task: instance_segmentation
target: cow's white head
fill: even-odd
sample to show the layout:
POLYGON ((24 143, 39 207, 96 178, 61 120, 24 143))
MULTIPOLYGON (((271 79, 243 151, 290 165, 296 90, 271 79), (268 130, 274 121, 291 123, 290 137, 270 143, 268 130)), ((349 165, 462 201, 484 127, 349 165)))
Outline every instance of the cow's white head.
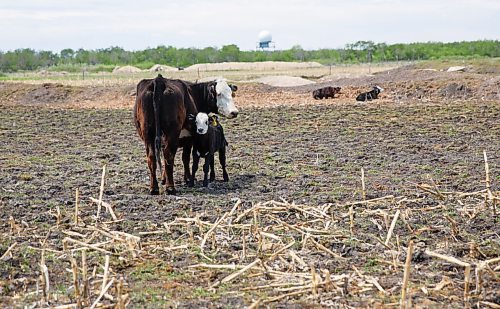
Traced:
POLYGON ((384 89, 383 88, 379 86, 377 86, 373 87, 379 90, 379 93, 384 91, 384 89))
MULTIPOLYGON (((232 87, 230 87, 225 79, 217 79, 215 88, 216 96, 216 101, 218 113, 228 118, 235 118, 238 114, 238 110, 234 104, 233 95, 232 87)), ((235 86, 233 89, 236 89, 235 86)))
POLYGON ((208 124, 209 119, 208 115, 205 113, 200 113, 202 112, 198 113, 195 119, 196 129, 196 133, 202 135, 207 133, 209 122, 208 124))

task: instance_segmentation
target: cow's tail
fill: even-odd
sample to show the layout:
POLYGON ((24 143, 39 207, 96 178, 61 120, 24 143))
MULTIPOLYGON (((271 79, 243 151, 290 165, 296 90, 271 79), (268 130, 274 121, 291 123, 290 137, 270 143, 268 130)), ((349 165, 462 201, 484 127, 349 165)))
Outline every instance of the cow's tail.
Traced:
POLYGON ((160 94, 158 90, 157 83, 162 75, 157 76, 159 77, 153 80, 153 103, 155 123, 155 140, 154 147, 155 155, 159 170, 161 176, 162 175, 161 154, 161 137, 160 114, 160 107, 159 109, 160 94))

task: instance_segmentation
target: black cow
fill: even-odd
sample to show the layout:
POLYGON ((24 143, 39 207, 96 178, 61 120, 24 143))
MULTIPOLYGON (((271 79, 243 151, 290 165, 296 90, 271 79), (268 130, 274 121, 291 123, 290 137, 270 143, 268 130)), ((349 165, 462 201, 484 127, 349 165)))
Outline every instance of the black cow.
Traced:
POLYGON ((159 188, 156 176, 157 163, 161 173, 161 152, 162 148, 165 161, 166 191, 169 194, 176 194, 173 178, 174 159, 179 143, 179 137, 182 130, 188 128, 187 114, 197 114, 196 104, 195 105, 189 89, 186 84, 180 83, 174 83, 169 80, 164 78, 160 74, 154 79, 145 79, 140 81, 137 86, 137 95, 134 110, 134 122, 138 133, 145 144, 147 158, 150 175, 150 194, 154 195, 159 194, 159 188))
POLYGON ((223 128, 218 120, 217 116, 209 116, 205 113, 198 113, 195 119, 191 119, 191 121, 195 121, 195 133, 193 137, 193 155, 192 178, 190 179, 189 186, 194 186, 195 175, 198 168, 200 157, 206 158, 203 167, 204 175, 203 186, 208 186, 208 173, 210 168, 210 182, 215 181, 214 155, 217 151, 219 154, 219 161, 223 170, 223 178, 225 182, 229 181, 228 174, 226 168, 226 147, 228 144, 224 135, 223 128))
MULTIPOLYGON (((198 112, 206 113, 207 114, 212 113, 219 114, 228 118, 235 118, 238 114, 238 109, 235 107, 233 99, 237 86, 228 83, 222 79, 218 79, 214 81, 199 83, 193 83, 177 80, 173 82, 187 84, 189 88, 198 112)), ((181 137, 179 146, 183 147, 182 159, 184 168, 184 179, 186 183, 190 183, 191 176, 189 163, 190 162, 192 143, 191 133, 187 130, 183 130, 181 137)))
POLYGON ((372 90, 368 92, 366 92, 359 94, 356 98, 357 101, 370 101, 378 98, 378 96, 384 89, 378 86, 374 86, 372 90))
POLYGON ((340 92, 341 88, 339 87, 335 87, 327 86, 329 87, 324 87, 313 91, 313 97, 314 99, 333 98, 335 94, 340 92))

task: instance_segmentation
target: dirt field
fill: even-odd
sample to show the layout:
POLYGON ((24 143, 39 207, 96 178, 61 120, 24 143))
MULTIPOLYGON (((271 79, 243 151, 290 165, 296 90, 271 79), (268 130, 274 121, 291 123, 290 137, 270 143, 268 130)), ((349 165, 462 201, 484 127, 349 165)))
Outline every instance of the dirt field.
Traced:
POLYGON ((143 146, 132 125, 133 83, 111 86, 74 86, 53 84, 0 83, 0 257, 0 306, 5 307, 40 306, 99 302, 105 306, 210 308, 260 306, 295 308, 329 306, 360 307, 399 306, 403 287, 405 263, 410 265, 406 302, 417 307, 462 307, 469 305, 494 308, 500 304, 499 267, 500 229, 492 210, 498 208, 500 172, 500 98, 497 75, 472 72, 452 73, 405 68, 365 77, 328 77, 313 85, 288 88, 241 82, 236 99, 242 113, 235 119, 222 121, 229 141, 228 158, 229 183, 222 183, 219 169, 216 182, 204 189, 199 181, 193 189, 183 185, 180 155, 176 156, 175 176, 178 196, 149 196, 147 168, 143 146), (355 93, 377 83, 387 90, 377 102, 355 103, 355 93), (323 85, 341 85, 343 90, 339 98, 320 101, 313 100, 309 92, 323 85), (103 164, 106 170, 100 217, 96 218, 99 197, 103 164), (488 194, 483 150, 487 153, 491 188, 488 194), (76 187, 79 191, 78 224, 74 223, 76 187), (413 248, 411 259, 405 260, 409 246, 413 248), (109 202, 117 218, 106 210, 109 202), (362 190, 361 167, 366 188, 362 190))

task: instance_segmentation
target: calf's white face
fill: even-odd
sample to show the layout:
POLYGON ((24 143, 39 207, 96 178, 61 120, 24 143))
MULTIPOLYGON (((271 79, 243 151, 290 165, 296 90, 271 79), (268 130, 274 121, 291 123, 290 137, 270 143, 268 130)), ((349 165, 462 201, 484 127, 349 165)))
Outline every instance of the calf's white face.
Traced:
POLYGON ((228 118, 235 118, 238 114, 238 110, 235 105, 233 100, 232 93, 231 89, 225 80, 217 79, 216 83, 217 105, 218 113, 228 118))
POLYGON ((379 86, 377 86, 373 87, 379 90, 379 92, 383 92, 385 90, 383 88, 379 86))
POLYGON ((205 113, 198 113, 195 120, 196 124, 196 133, 202 135, 207 133, 208 129, 208 121, 209 119, 207 114, 205 113))

